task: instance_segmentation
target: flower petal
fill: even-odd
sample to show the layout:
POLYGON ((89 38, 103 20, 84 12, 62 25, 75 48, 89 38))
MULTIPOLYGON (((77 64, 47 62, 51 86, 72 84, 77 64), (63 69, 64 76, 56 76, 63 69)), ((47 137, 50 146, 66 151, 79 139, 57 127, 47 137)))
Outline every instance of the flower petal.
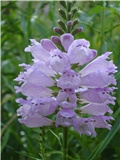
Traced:
POLYGON ((61 50, 56 49, 54 50, 53 50, 50 52, 51 56, 46 64, 49 66, 51 66, 51 67, 55 72, 59 72, 62 73, 63 71, 64 70, 71 67, 70 66, 70 65, 67 55, 60 51, 61 50))
POLYGON ((74 108, 75 110, 76 106, 77 98, 73 89, 72 89, 66 88, 68 89, 62 89, 57 96, 57 100, 59 104, 62 108, 74 108))
POLYGON ((74 128, 80 135, 85 134, 88 136, 93 135, 95 137, 96 136, 96 132, 95 131, 94 126, 91 121, 91 119, 87 118, 75 118, 74 121, 74 128))
POLYGON ((98 103, 113 104, 115 104, 114 99, 115 101, 115 97, 112 97, 110 94, 110 88, 95 88, 91 89, 88 89, 84 91, 80 91, 79 93, 80 101, 83 103, 90 103, 88 102, 98 103))
POLYGON ((32 84, 35 85, 33 84, 40 86, 53 86, 54 84, 54 80, 53 79, 49 77, 45 74, 42 72, 38 70, 36 70, 32 71, 28 76, 27 74, 26 80, 27 82, 32 84))
POLYGON ((80 40, 76 40, 70 45, 67 55, 69 56, 70 62, 71 64, 78 63, 80 64, 78 65, 82 65, 92 60, 96 55, 97 50, 96 53, 94 49, 94 51, 90 49, 89 48, 90 44, 89 41, 88 41, 84 39, 78 39, 80 40))
POLYGON ((33 46, 32 45, 31 50, 32 56, 35 58, 45 62, 49 59, 50 55, 48 51, 43 48, 41 44, 33 46))
POLYGON ((51 67, 46 65, 47 64, 41 61, 37 61, 39 62, 34 63, 33 67, 35 70, 35 68, 40 71, 44 73, 48 76, 54 76, 56 73, 51 67))
POLYGON ((21 88, 21 93, 26 96, 34 98, 38 98, 47 96, 51 96, 52 95, 52 91, 49 89, 45 87, 36 85, 37 84, 26 83, 22 85, 21 88))
POLYGON ((47 39, 43 39, 39 42, 41 42, 42 47, 46 50, 50 52, 52 50, 56 49, 57 48, 53 42, 51 40, 47 39))
POLYGON ((56 109, 58 104, 55 99, 48 97, 43 97, 45 98, 36 99, 32 100, 33 107, 34 111, 38 113, 43 116, 47 116, 53 114, 54 113, 56 109))
POLYGON ((103 115, 107 112, 111 113, 111 115, 113 111, 106 105, 104 104, 97 104, 91 103, 93 104, 88 104, 83 107, 80 108, 80 111, 83 111, 80 113, 86 113, 94 115, 103 115))
POLYGON ((72 70, 64 70, 64 71, 60 79, 59 80, 57 85, 59 86, 57 87, 66 88, 70 88, 77 89, 80 85, 80 80, 81 82, 80 78, 76 72, 72 70))
POLYGON ((72 43, 74 41, 74 37, 69 33, 65 33, 67 34, 64 34, 60 37, 61 43, 63 46, 66 52, 67 52, 69 47, 72 43))
POLYGON ((52 125, 53 121, 40 115, 37 113, 35 113, 35 114, 29 117, 29 115, 22 118, 20 118, 18 119, 20 123, 26 125, 27 127, 34 128, 39 127, 48 126, 52 125))
POLYGON ((101 88, 106 87, 111 84, 112 84, 116 85, 116 81, 115 78, 110 75, 108 75, 108 73, 106 71, 102 70, 98 71, 100 70, 95 70, 97 71, 92 72, 87 75, 83 76, 81 74, 81 86, 92 88, 99 88, 99 87, 101 88))
POLYGON ((108 73, 113 73, 117 72, 115 71, 117 67, 114 65, 112 61, 107 61, 106 58, 109 57, 107 56, 111 54, 111 52, 106 52, 106 53, 98 57, 91 62, 79 72, 82 76, 85 76, 95 71, 95 70, 98 71, 98 70, 101 71, 106 71, 108 73))
POLYGON ((73 124, 73 120, 76 116, 76 114, 73 110, 69 109, 63 109, 59 111, 56 118, 56 127, 60 126, 58 125, 65 126, 66 127, 74 125, 73 124))
POLYGON ((111 129, 111 125, 107 123, 109 122, 106 121, 114 120, 114 118, 110 116, 109 116, 97 115, 99 116, 94 116, 91 118, 95 120, 94 121, 93 123, 96 128, 106 128, 110 130, 111 129))

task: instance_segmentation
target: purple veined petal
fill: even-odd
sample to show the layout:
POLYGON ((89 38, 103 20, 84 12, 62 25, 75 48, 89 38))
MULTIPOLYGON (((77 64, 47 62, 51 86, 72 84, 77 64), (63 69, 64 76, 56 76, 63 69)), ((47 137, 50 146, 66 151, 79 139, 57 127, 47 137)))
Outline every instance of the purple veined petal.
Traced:
POLYGON ((31 47, 33 46, 29 45, 27 45, 29 46, 25 48, 24 51, 27 52, 31 52, 31 47))
POLYGON ((61 41, 61 43, 67 53, 69 47, 72 43, 74 40, 73 34, 72 36, 70 33, 68 33, 66 34, 61 35, 60 39, 61 41))
POLYGON ((71 70, 64 70, 61 77, 58 82, 58 87, 65 88, 70 88, 77 89, 80 85, 81 80, 79 76, 75 71, 71 70))
POLYGON ((21 90, 20 91, 23 95, 33 98, 39 98, 47 96, 50 97, 48 96, 52 96, 52 90, 49 89, 43 86, 39 86, 34 84, 28 83, 23 84, 20 88, 21 90))
POLYGON ((72 47, 74 48, 80 46, 85 46, 87 48, 91 47, 90 46, 90 42, 85 39, 77 39, 79 40, 74 40, 72 44, 70 45, 73 45, 69 47, 73 48, 72 47))
POLYGON ((48 77, 47 75, 40 71, 36 69, 35 70, 28 75, 27 74, 26 81, 29 83, 34 84, 40 86, 53 86, 55 82, 52 78, 48 77))
POLYGON ((28 64, 23 63, 18 65, 21 67, 24 67, 24 70, 26 70, 30 68, 31 66, 28 64))
POLYGON ((82 76, 81 74, 81 86, 85 87, 94 88, 101 88, 106 87, 111 84, 112 84, 116 85, 116 81, 115 78, 110 75, 108 75, 108 73, 106 71, 102 70, 99 71, 98 69, 97 71, 95 71, 91 73, 87 74, 89 75, 82 76))
POLYGON ((38 45, 41 44, 34 39, 30 39, 31 45, 31 46, 36 45, 38 45))
POLYGON ((103 115, 107 112, 108 112, 112 114, 113 111, 105 104, 101 103, 103 104, 90 103, 92 104, 88 104, 83 107, 80 108, 81 113, 86 113, 94 115, 103 115))
POLYGON ((54 76, 56 73, 51 67, 46 65, 47 64, 41 61, 39 61, 37 62, 33 65, 33 68, 35 68, 40 71, 44 73, 48 76, 54 76))
POLYGON ((90 50, 93 54, 93 58, 92 59, 96 57, 97 53, 97 51, 93 49, 90 49, 90 50))
POLYGON ((111 129, 111 125, 107 123, 111 120, 114 120, 114 118, 110 116, 107 116, 99 115, 97 116, 93 116, 92 119, 94 119, 93 124, 96 128, 106 128, 110 130, 111 129))
POLYGON ((116 68, 117 68, 113 63, 112 61, 108 61, 106 60, 107 56, 111 54, 111 52, 108 52, 104 54, 103 55, 98 57, 91 62, 84 68, 79 72, 82 76, 85 76, 89 74, 98 70, 103 70, 108 72, 109 73, 115 73, 116 72, 116 68))
POLYGON ((60 124, 60 126, 68 127, 73 125, 73 120, 76 116, 76 114, 73 110, 69 109, 63 109, 59 111, 56 118, 56 126, 57 128, 60 124))
POLYGON ((88 136, 89 136, 93 135, 95 138, 96 134, 93 123, 92 124, 91 119, 87 118, 75 118, 74 121, 74 128, 80 135, 85 134, 88 136))
POLYGON ((114 99, 115 101, 115 97, 112 97, 110 94, 111 91, 112 93, 113 89, 109 87, 106 88, 94 88, 85 90, 81 91, 83 90, 79 91, 80 102, 81 101, 83 103, 92 103, 90 102, 97 103, 112 104, 114 105, 115 104, 114 99))
POLYGON ((34 39, 30 39, 31 45, 30 45, 27 47, 26 47, 24 51, 27 52, 31 52, 31 49, 33 45, 37 45, 41 44, 34 39))
POLYGON ((21 105, 21 106, 17 111, 17 116, 21 116, 25 117, 26 115, 31 116, 36 113, 38 113, 43 116, 47 116, 54 113, 56 109, 58 104, 56 100, 54 99, 56 98, 45 97, 44 98, 34 99, 30 100, 30 99, 25 100, 21 98, 20 98, 15 101, 21 105))
POLYGON ((30 116, 34 114, 34 111, 30 100, 25 100, 21 98, 20 98, 15 101, 21 105, 22 106, 18 109, 17 110, 17 116, 21 116, 24 117, 28 115, 30 116))
POLYGON ((74 90, 72 89, 66 88, 68 89, 62 89, 57 96, 57 100, 59 104, 62 108, 74 108, 75 110, 76 106, 77 98, 74 90))
POLYGON ((70 61, 71 64, 78 63, 80 64, 78 65, 82 65, 90 61, 96 56, 97 52, 98 51, 89 49, 90 44, 89 41, 88 41, 84 39, 78 39, 80 40, 75 40, 70 46, 68 50, 67 56, 68 54, 70 61))
POLYGON ((41 42, 42 47, 46 50, 50 52, 52 50, 57 49, 56 45, 49 39, 43 39, 39 42, 41 42))
POLYGON ((21 87, 15 86, 14 88, 16 93, 22 92, 21 91, 21 87))
POLYGON ((17 98, 16 101, 18 103, 22 106, 25 104, 32 106, 31 102, 31 98, 28 98, 27 96, 27 100, 26 100, 22 98, 17 98))
POLYGON ((25 82, 25 76, 24 72, 20 72, 20 73, 17 78, 14 79, 14 80, 19 82, 19 84, 22 84, 20 83, 25 82))
POLYGON ((41 44, 35 40, 31 42, 34 44, 31 46, 29 45, 26 49, 25 47, 25 52, 31 52, 33 57, 36 59, 38 59, 45 62, 46 61, 47 61, 50 56, 49 52, 43 48, 41 44))
POLYGON ((33 46, 32 45, 31 52, 33 57, 40 60, 45 62, 49 59, 50 55, 48 51, 43 48, 41 44, 33 46))
POLYGON ((45 98, 36 99, 32 100, 33 108, 36 113, 38 113, 43 116, 47 116, 53 114, 55 111, 58 105, 57 101, 55 99, 48 97, 43 97, 45 98))
POLYGON ((44 117, 37 113, 34 114, 30 116, 29 115, 18 119, 18 121, 22 124, 26 125, 27 127, 34 128, 39 127, 48 126, 52 125, 53 121, 49 119, 44 117))
POLYGON ((70 65, 69 60, 66 54, 57 49, 56 49, 54 50, 53 50, 50 52, 51 56, 46 64, 46 65, 51 66, 51 67, 55 72, 62 73, 63 71, 64 70, 70 68, 70 65))

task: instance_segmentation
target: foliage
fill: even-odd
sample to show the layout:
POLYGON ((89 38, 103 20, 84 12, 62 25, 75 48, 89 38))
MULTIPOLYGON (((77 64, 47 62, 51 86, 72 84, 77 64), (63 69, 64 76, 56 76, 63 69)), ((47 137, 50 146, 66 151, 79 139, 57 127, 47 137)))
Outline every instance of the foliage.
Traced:
MULTIPOLYGON (((16 116, 16 111, 18 107, 15 101, 15 99, 19 96, 15 94, 14 88, 15 82, 12 80, 17 77, 21 69, 17 64, 24 63, 31 63, 31 55, 24 52, 24 48, 29 45, 29 39, 34 38, 38 41, 43 38, 49 38, 55 34, 52 29, 55 26, 57 26, 57 21, 59 17, 57 9, 59 7, 59 3, 54 1, 35 1, 37 2, 29 1, 2 1, 2 19, 1 23, 2 29, 2 39, 1 43, 2 49, 2 60, 1 64, 2 68, 2 124, 2 128, 1 132, 2 136, 2 144, 1 148, 2 152, 2 159, 17 160, 41 160, 40 152, 43 147, 45 147, 47 160, 51 159, 56 160, 60 159, 61 155, 61 150, 62 130, 54 128, 47 128, 43 133, 43 130, 38 128, 34 129, 27 128, 24 126, 18 123, 16 116), (41 147, 41 142, 45 144, 41 147)), ((80 21, 80 26, 84 28, 84 31, 76 36, 76 38, 85 38, 91 42, 91 48, 94 48, 99 51, 99 55, 108 50, 113 52, 113 56, 111 57, 116 65, 118 66, 118 71, 120 71, 120 10, 119 9, 120 5, 120 1, 88 1, 84 2, 80 1, 75 3, 79 10, 76 16, 80 21)), ((69 131, 69 139, 68 143, 69 147, 69 160, 109 160, 116 160, 120 159, 120 117, 120 72, 116 76, 118 84, 118 88, 116 92, 116 105, 110 107, 114 110, 113 117, 115 118, 115 122, 112 122, 113 127, 111 131, 97 129, 97 137, 95 138, 84 136, 80 137, 77 133, 70 128, 69 131)))

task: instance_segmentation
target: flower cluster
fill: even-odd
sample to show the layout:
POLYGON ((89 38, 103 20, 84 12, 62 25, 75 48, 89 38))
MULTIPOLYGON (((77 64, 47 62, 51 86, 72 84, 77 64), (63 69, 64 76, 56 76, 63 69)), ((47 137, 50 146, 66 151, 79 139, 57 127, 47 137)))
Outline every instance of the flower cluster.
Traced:
POLYGON ((60 38, 56 37, 51 37, 60 43, 63 49, 60 50, 50 39, 42 39, 40 43, 33 39, 30 40, 32 44, 25 48, 25 52, 31 52, 33 59, 33 65, 21 64, 20 66, 24 67, 24 71, 20 73, 18 77, 15 80, 19 82, 19 86, 15 86, 16 93, 20 92, 27 97, 26 99, 20 98, 16 101, 22 106, 17 110, 17 114, 19 117, 19 122, 26 125, 28 127, 38 127, 54 125, 57 127, 60 126, 66 127, 73 126, 76 131, 81 135, 83 134, 96 136, 95 128, 106 128, 110 130, 111 126, 108 122, 114 119, 110 116, 106 115, 107 112, 111 114, 112 112, 108 105, 110 104, 114 104, 115 97, 111 96, 114 92, 116 81, 114 77, 114 73, 116 73, 116 67, 113 63, 109 58, 111 52, 107 52, 99 57, 95 58, 97 54, 97 51, 93 49, 90 49, 90 42, 84 39, 79 39, 75 40, 71 33, 67 33, 60 36, 60 38))

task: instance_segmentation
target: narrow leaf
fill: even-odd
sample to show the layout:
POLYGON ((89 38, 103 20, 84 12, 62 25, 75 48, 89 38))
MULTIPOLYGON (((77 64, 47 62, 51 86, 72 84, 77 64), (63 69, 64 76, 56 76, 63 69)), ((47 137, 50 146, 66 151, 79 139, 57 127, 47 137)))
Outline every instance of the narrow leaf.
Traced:
POLYGON ((120 117, 115 123, 111 130, 103 141, 97 145, 97 146, 91 154, 88 159, 89 160, 93 160, 98 157, 107 146, 115 135, 120 128, 120 117))

